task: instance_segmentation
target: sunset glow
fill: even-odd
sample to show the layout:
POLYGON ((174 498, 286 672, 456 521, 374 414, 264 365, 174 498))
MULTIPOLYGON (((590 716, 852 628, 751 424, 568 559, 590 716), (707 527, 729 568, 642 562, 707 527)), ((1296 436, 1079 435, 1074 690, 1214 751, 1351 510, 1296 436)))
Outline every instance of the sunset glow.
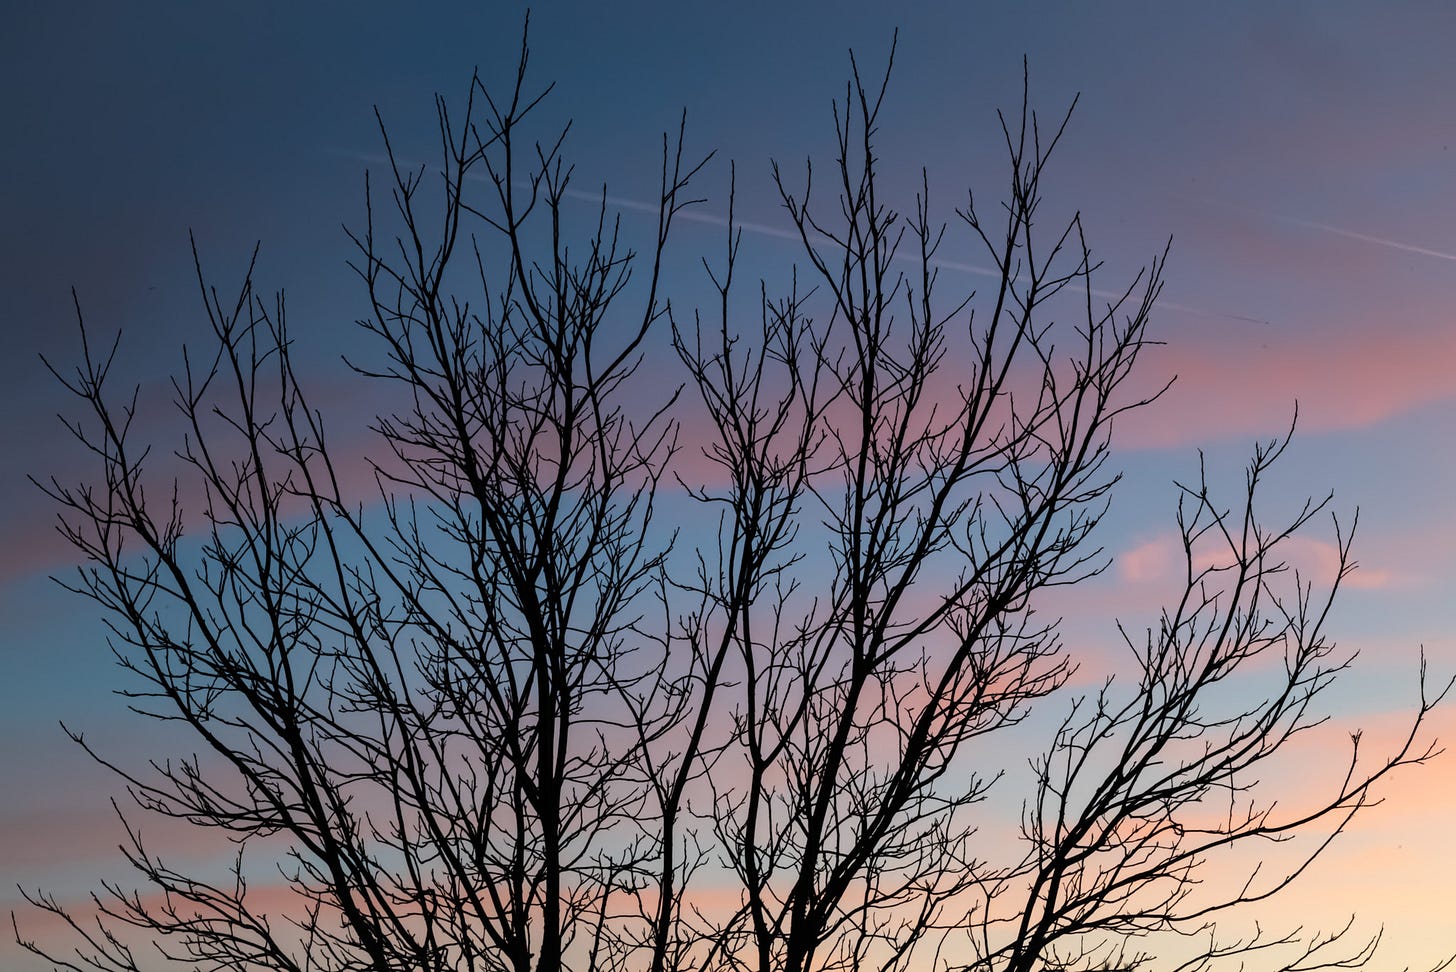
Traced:
MULTIPOLYGON (((661 288, 678 322, 719 313, 705 268, 722 265, 732 178, 741 285, 729 314, 758 328, 758 296, 813 286, 799 233, 774 188, 772 164, 798 193, 812 157, 815 204, 833 212, 834 100, 844 98, 851 51, 864 78, 878 78, 899 30, 876 149, 886 204, 907 215, 926 181, 932 216, 950 227, 931 267, 944 294, 993 290, 997 276, 956 210, 1000 206, 1008 167, 997 111, 1019 112, 1025 55, 1030 103, 1044 127, 1078 100, 1043 185, 1047 226, 1079 216, 1097 269, 1087 303, 1106 305, 1155 262, 1165 278, 1125 399, 1167 391, 1115 423, 1106 475, 1121 476, 1092 540, 1094 576, 1033 601, 1035 625, 1059 620, 1067 679, 1008 739, 1052 738, 1076 697, 1137 684, 1135 659, 1192 572, 1220 583, 1237 541, 1210 530, 1186 551, 1176 518, 1205 475, 1211 493, 1237 513, 1254 450, 1295 431, 1257 500, 1268 523, 1293 521, 1308 498, 1330 503, 1279 550, 1314 605, 1340 584, 1323 632, 1349 667, 1321 699, 1323 720, 1263 768, 1283 814, 1336 792, 1354 754, 1363 773, 1401 744, 1420 701, 1422 664, 1432 694, 1456 675, 1456 61, 1456 6, 1332 3, 1201 5, 1065 4, 676 4, 632 2, 541 6, 530 14, 531 77, 553 88, 541 111, 571 127, 565 151, 576 167, 565 211, 588 227, 601 210, 638 254, 652 249, 664 131, 675 132, 685 108, 688 154, 712 152, 663 258, 661 288)), ((124 768, 193 755, 198 743, 174 727, 127 711, 136 677, 117 665, 97 606, 67 591, 80 564, 39 484, 94 482, 98 466, 56 417, 81 414, 40 358, 69 380, 81 358, 72 286, 97 356, 120 334, 111 381, 136 392, 136 437, 158 443, 148 460, 158 507, 169 500, 184 433, 171 378, 212 353, 187 234, 223 304, 233 300, 257 240, 259 291, 285 290, 294 364, 311 409, 323 414, 343 501, 377 518, 375 416, 407 401, 395 386, 358 378, 344 361, 380 369, 380 343, 354 324, 371 313, 345 230, 364 227, 364 171, 378 200, 388 172, 374 107, 399 158, 428 170, 439 153, 433 98, 465 95, 472 70, 500 91, 513 82, 524 4, 193 5, 93 3, 17 9, 0 45, 8 146, 1 154, 6 353, 0 356, 0 427, 9 456, 0 475, 0 899, 26 937, 69 952, 65 929, 21 897, 41 890, 89 915, 88 894, 104 880, 129 886, 114 798, 127 807, 125 786, 66 736, 69 731, 124 768)), ((1428 970, 1456 952, 1456 752, 1382 778, 1342 836, 1284 893, 1219 919, 1221 936, 1343 927, 1385 936, 1370 968, 1428 970)), ((663 478, 652 524, 688 552, 719 530, 682 487, 721 487, 732 479, 710 452, 714 429, 693 390, 683 396, 673 473, 663 478)), ((1026 753, 998 749, 952 766, 1006 776, 990 794, 970 852, 990 857, 1017 839, 1032 781, 1026 753)), ((230 847, 213 834, 137 812, 127 816, 170 863, 224 876, 230 847)), ((992 312, 976 302, 956 320, 929 396, 951 409, 973 381, 969 338, 992 312)), ((689 377, 668 343, 665 314, 630 393, 644 418, 689 377)), ((299 912, 262 844, 249 849, 250 900, 273 915, 299 912)), ((685 906, 728 916, 745 903, 716 858, 685 906)), ((830 583, 827 514, 805 517, 801 571, 830 583)), ((1414 747, 1456 747, 1456 697, 1431 713, 1414 747)), ((1243 880, 1262 857, 1246 848, 1208 861, 1206 883, 1243 880)), ((201 544, 206 494, 182 482, 182 543, 201 544)), ((906 710, 927 704, 929 664, 885 683, 906 710)), ((1230 696, 1283 667, 1274 653, 1240 670, 1230 696)), ((4 972, 50 968, 9 940, 0 949, 4 972)), ((716 780, 726 793, 749 778, 731 750, 716 780)), ((908 607, 934 610, 938 589, 910 586, 908 607)), ((1008 382, 1025 403, 1040 390, 1017 372, 1008 382)), ((1267 844, 1270 867, 1305 844, 1267 844)), ((173 968, 138 949, 140 972, 173 968)), ((920 646, 933 657, 950 624, 920 646)), ((804 306, 828 316, 822 291, 804 306)))

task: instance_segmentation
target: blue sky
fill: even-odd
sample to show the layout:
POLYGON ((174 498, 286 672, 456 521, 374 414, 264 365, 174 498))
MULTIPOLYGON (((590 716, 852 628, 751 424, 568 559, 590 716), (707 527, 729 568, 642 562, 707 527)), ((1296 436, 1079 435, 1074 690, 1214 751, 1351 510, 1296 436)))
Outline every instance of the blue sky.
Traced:
MULTIPOLYGON (((647 200, 655 189, 659 137, 687 108, 689 145, 720 153, 701 184, 709 198, 682 234, 683 257, 668 285, 693 295, 697 254, 719 247, 728 158, 738 163, 740 217, 747 222, 746 271, 781 280, 795 252, 768 175, 771 158, 791 172, 832 150, 831 100, 842 93, 851 47, 869 73, 882 70, 894 29, 901 35, 881 144, 890 187, 914 191, 922 164, 946 216, 970 185, 990 199, 1005 180, 994 110, 1017 105, 1025 55, 1033 103, 1049 116, 1082 99, 1048 178, 1054 212, 1081 211, 1111 283, 1130 276, 1173 239, 1149 375, 1180 375, 1165 401, 1127 427, 1118 459, 1128 474, 1102 540, 1119 559, 1068 621, 1089 639, 1111 638, 1113 613, 1139 626, 1157 611, 1157 565, 1173 528, 1171 480, 1195 471, 1198 453, 1235 478, 1254 441, 1282 433, 1298 400, 1301 428, 1277 489, 1282 499, 1334 489, 1338 509, 1362 509, 1357 558, 1365 569, 1340 602, 1337 633, 1362 655, 1337 723, 1385 725, 1413 691, 1416 653, 1423 644, 1437 672, 1456 672, 1456 516, 1451 431, 1456 422, 1456 132, 1456 9, 1438 4, 919 4, 902 11, 871 3, 698 5, 562 3, 532 14, 533 76, 557 83, 548 110, 572 122, 569 146, 582 188, 607 184, 616 199, 647 200)), ((513 66, 525 8, 502 4, 83 4, 30 4, 10 13, 0 49, 6 152, 0 153, 1 283, 0 431, 10 459, 0 470, 0 723, 0 869, 9 883, 80 890, 92 874, 117 875, 106 794, 116 791, 61 736, 58 718, 141 758, 163 744, 157 728, 126 719, 96 618, 46 577, 67 570, 70 554, 50 531, 50 507, 25 476, 77 478, 84 465, 53 416, 67 405, 37 355, 66 364, 77 352, 69 289, 75 286, 92 329, 124 332, 121 365, 160 416, 181 343, 203 335, 186 234, 195 233, 209 272, 223 285, 237 280, 256 240, 264 288, 287 288, 292 324, 327 407, 356 413, 371 406, 337 359, 366 303, 349 270, 343 225, 362 220, 363 169, 379 160, 375 105, 407 158, 429 157, 434 92, 458 98, 476 67, 488 82, 505 83, 513 66)), ((1447 892, 1456 858, 1448 821, 1456 804, 1456 761, 1408 774, 1308 887, 1291 892, 1286 912, 1390 923, 1391 961, 1430 962, 1456 945, 1447 892)), ((26 968, 6 945, 0 965, 26 968)))

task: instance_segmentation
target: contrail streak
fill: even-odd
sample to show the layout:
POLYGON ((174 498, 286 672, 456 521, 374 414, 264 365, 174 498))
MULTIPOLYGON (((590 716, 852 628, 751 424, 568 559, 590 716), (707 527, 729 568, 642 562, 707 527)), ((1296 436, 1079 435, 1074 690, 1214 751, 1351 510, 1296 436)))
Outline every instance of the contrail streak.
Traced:
MULTIPOLYGON (((576 200, 646 214, 655 215, 659 209, 658 204, 626 197, 568 188, 563 195, 576 200)), ((1264 325, 1271 324, 1267 319, 1209 309, 1161 299, 1155 305, 1162 310, 1264 325)), ((732 226, 753 235, 777 239, 796 240, 801 239, 799 230, 779 225, 735 220, 732 226)), ((932 257, 931 267, 998 279, 1001 271, 982 265, 932 257)), ((697 209, 682 209, 675 215, 676 219, 727 228, 730 223, 725 216, 697 209)), ((345 152, 350 156, 367 164, 389 164, 388 156, 376 153, 345 152)), ((1125 296, 1118 292, 1093 289, 1092 295, 1109 300, 1116 300, 1125 296)), ((465 177, 472 181, 490 182, 486 176, 470 174, 465 177)), ((1442 254, 1436 254, 1451 259, 1456 258, 1442 254)))
POLYGON ((1211 197, 1183 193, 1174 191, 1167 194, 1203 204, 1266 218, 1289 225, 1297 226, 1404 252, 1456 262, 1456 254, 1357 231, 1318 221, 1301 218, 1246 206, 1211 197))
POLYGON ((1270 214, 1274 218, 1287 223, 1317 230, 1348 238, 1398 250, 1455 262, 1456 258, 1455 254, 1359 232, 1319 222, 1274 214, 1270 214))
MULTIPOLYGON (((608 206, 655 215, 659 206, 644 201, 581 190, 566 189, 565 195, 582 201, 600 204, 604 201, 608 206)), ((1158 309, 1265 325, 1271 324, 1267 319, 1212 310, 1161 299, 1157 303, 1158 309)), ((734 220, 735 227, 751 234, 780 239, 800 240, 800 233, 795 229, 769 224, 734 220)), ((932 257, 930 263, 933 268, 999 279, 1001 271, 987 266, 932 257)), ((674 218, 727 228, 729 222, 725 216, 699 210, 685 209, 678 212, 674 218)), ((1093 288, 1091 292, 1094 296, 1111 300, 1121 299, 1125 294, 1093 288)))

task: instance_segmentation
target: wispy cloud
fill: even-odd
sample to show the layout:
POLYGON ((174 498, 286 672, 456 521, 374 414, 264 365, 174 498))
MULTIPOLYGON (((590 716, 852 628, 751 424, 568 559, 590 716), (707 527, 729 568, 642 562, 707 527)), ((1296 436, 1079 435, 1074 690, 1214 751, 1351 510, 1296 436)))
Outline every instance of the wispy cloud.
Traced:
POLYGON ((1218 335, 1196 335, 1157 351, 1160 373, 1178 375, 1178 381, 1156 409, 1138 411, 1124 424, 1122 444, 1157 448, 1248 436, 1267 436, 1287 425, 1293 402, 1299 402, 1301 429, 1315 431, 1367 428, 1410 410, 1456 399, 1456 382, 1449 365, 1456 353, 1456 337, 1437 310, 1411 317, 1402 331, 1363 331, 1334 319, 1325 321, 1315 341, 1293 330, 1273 330, 1259 346, 1221 340, 1218 335))
MULTIPOLYGON (((1117 574, 1126 584, 1179 584, 1186 575, 1188 558, 1179 535, 1169 532, 1134 545, 1117 555, 1117 574)), ((1339 548, 1329 540, 1312 536, 1294 536, 1285 541, 1280 552, 1281 559, 1299 572, 1306 581, 1328 587, 1340 576, 1342 565, 1339 548)), ((1356 568, 1345 575, 1341 582, 1347 588, 1378 590, 1409 582, 1411 578, 1388 568, 1377 566, 1362 566, 1352 561, 1356 568)), ((1232 552, 1216 546, 1194 548, 1193 567, 1194 572, 1232 564, 1232 552)))

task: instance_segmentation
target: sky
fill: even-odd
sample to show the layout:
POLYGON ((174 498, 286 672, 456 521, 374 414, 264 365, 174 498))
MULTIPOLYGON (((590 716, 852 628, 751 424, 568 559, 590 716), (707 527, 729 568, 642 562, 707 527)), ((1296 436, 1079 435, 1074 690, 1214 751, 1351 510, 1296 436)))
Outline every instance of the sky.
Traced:
MULTIPOLYGON (((1298 433, 1270 494, 1275 503, 1334 491, 1334 509, 1360 515, 1354 574, 1332 620, 1341 647, 1360 653, 1333 702, 1331 746, 1357 726, 1388 735, 1414 700, 1420 650, 1436 676, 1456 674, 1456 451, 1456 62, 1456 8, 1434 3, 1143 4, 751 3, 557 3, 532 12, 533 76, 556 81, 548 110, 573 121, 568 148, 584 186, 608 185, 629 230, 650 228, 631 204, 654 192, 660 133, 687 111, 688 145, 719 153, 702 182, 708 198, 682 236, 689 253, 720 246, 728 160, 736 162, 749 273, 779 274, 796 256, 769 177, 771 159, 792 172, 833 150, 830 103, 843 92, 850 51, 877 72, 900 30, 881 141, 890 188, 913 192, 922 166, 946 215, 970 186, 990 197, 1005 181, 995 110, 1018 105, 1025 56, 1032 102, 1050 116, 1081 97, 1047 179, 1050 206, 1080 212, 1110 281, 1127 279, 1172 241, 1164 292, 1153 317, 1149 377, 1178 377, 1168 395, 1119 433, 1117 460, 1125 475, 1101 539, 1115 562, 1069 609, 1069 630, 1092 641, 1155 619, 1174 539, 1174 483, 1196 473, 1201 452, 1218 480, 1235 483, 1255 443, 1285 432, 1298 403, 1298 433)), ((497 85, 510 80, 525 8, 512 3, 413 5, 325 2, 314 4, 13 4, 0 43, 0 293, 0 447, 0 876, 0 910, 18 906, 17 884, 77 896, 99 876, 120 877, 109 797, 120 790, 63 736, 60 720, 136 760, 168 751, 164 728, 128 717, 97 616, 53 581, 75 563, 53 528, 54 509, 26 477, 78 480, 86 466, 55 416, 69 407, 39 356, 65 367, 78 355, 72 287, 95 333, 123 332, 119 366, 150 403, 165 403, 164 379, 203 332, 187 234, 194 233, 209 275, 233 287, 258 241, 260 283, 286 290, 299 352, 328 407, 348 412, 372 407, 338 360, 367 304, 348 267, 344 227, 362 222, 364 169, 379 162, 376 105, 405 155, 427 157, 435 92, 459 98, 475 69, 497 85)), ((1456 871, 1456 753, 1394 779, 1378 806, 1277 907, 1297 923, 1386 925, 1383 967, 1428 966, 1456 949, 1450 888, 1456 871)), ((945 286, 976 287, 974 256, 944 268, 945 286)), ((1456 702, 1434 715, 1432 733, 1456 743, 1456 702)), ((1307 540, 1310 563, 1329 562, 1329 530, 1307 540)), ((36 968, 9 942, 0 944, 0 967, 36 968)), ((688 259, 666 283, 692 293, 688 259)))

